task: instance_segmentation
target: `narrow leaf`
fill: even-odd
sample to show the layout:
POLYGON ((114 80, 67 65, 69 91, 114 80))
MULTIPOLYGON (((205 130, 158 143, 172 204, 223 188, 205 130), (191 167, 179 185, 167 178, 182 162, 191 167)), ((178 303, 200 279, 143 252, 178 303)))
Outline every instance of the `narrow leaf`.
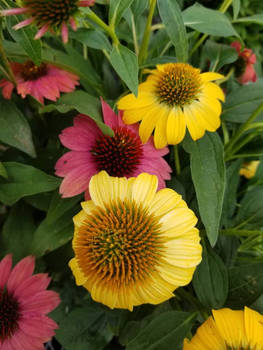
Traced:
POLYGON ((119 22, 125 10, 130 7, 132 3, 135 0, 112 0, 108 3, 110 4, 109 11, 109 22, 110 26, 115 27, 119 22))

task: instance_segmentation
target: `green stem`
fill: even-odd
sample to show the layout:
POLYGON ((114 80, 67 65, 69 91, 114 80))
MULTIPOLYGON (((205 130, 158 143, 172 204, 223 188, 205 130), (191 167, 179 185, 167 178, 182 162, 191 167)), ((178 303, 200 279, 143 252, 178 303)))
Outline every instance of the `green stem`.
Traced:
POLYGON ((150 2, 150 7, 148 16, 144 33, 141 45, 140 47, 138 60, 139 64, 142 64, 145 60, 147 58, 147 54, 149 42, 151 31, 152 20, 156 5, 157 0, 149 0, 150 2))
POLYGON ((246 230, 228 229, 223 229, 225 230, 220 230, 220 234, 227 235, 236 236, 240 236, 244 237, 256 235, 263 235, 263 231, 257 230, 246 230))
POLYGON ((180 161, 179 154, 178 145, 175 145, 174 148, 174 158, 176 171, 177 175, 180 175, 181 171, 180 161))
MULTIPOLYGON (((242 141, 237 144, 236 145, 231 151, 230 158, 234 155, 235 155, 238 150, 239 150, 244 146, 256 136, 255 134, 251 134, 247 135, 242 141)), ((226 157, 225 156, 225 161, 227 161, 230 159, 226 157)))
POLYGON ((224 1, 220 7, 219 10, 220 12, 225 13, 229 7, 232 3, 233 0, 224 0, 224 1))
POLYGON ((244 132, 246 131, 248 127, 257 117, 263 110, 263 101, 256 109, 248 119, 246 122, 241 125, 234 136, 226 146, 225 153, 226 151, 226 158, 230 156, 231 156, 232 152, 231 153, 232 148, 236 143, 244 132))
POLYGON ((134 46, 135 53, 138 57, 139 52, 139 48, 137 38, 136 28, 134 19, 134 15, 132 13, 131 17, 132 29, 132 31, 134 46))
POLYGON ((229 141, 229 135, 228 130, 224 121, 222 121, 222 128, 224 143, 224 145, 228 143, 229 141))
POLYGON ((113 28, 109 26, 96 15, 93 11, 89 9, 88 14, 87 12, 86 16, 95 23, 107 33, 111 38, 113 42, 113 44, 118 45, 119 45, 119 40, 113 28))
POLYGON ((2 30, 1 19, 0 21, 0 58, 2 59, 3 67, 3 71, 7 72, 6 73, 6 76, 10 82, 11 81, 16 87, 16 80, 14 76, 13 72, 10 65, 5 51, 3 46, 2 35, 2 30))

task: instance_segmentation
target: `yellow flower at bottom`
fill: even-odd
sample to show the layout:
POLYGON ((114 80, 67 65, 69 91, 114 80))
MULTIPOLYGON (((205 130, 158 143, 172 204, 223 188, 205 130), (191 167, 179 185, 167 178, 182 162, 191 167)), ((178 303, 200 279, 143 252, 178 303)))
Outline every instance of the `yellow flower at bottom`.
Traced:
POLYGON ((261 161, 250 161, 252 162, 244 163, 239 173, 248 179, 250 179, 254 177, 256 173, 258 166, 260 162, 261 161))
POLYGON ((194 227, 197 221, 196 217, 179 195, 171 189, 163 189, 157 192, 158 180, 156 176, 143 173, 136 178, 119 178, 110 176, 103 171, 91 178, 89 189, 91 200, 82 203, 83 210, 74 217, 75 230, 73 241, 73 248, 75 256, 69 263, 76 280, 77 285, 82 285, 90 292, 93 299, 112 308, 122 308, 132 310, 134 306, 145 303, 158 304, 172 297, 175 288, 188 284, 191 280, 195 269, 201 260, 201 250, 199 231, 194 227))
POLYGON ((263 316, 257 312, 247 307, 245 307, 244 311, 240 310, 236 311, 226 308, 218 310, 213 310, 213 317, 209 317, 198 329, 191 341, 185 338, 183 350, 259 350, 263 350, 263 316))
POLYGON ((118 108, 124 111, 123 119, 126 124, 131 124, 141 121, 139 132, 142 142, 146 143, 155 128, 154 139, 155 148, 162 148, 168 144, 179 144, 183 139, 187 128, 193 140, 196 140, 204 136, 205 130, 213 132, 220 126, 221 103, 218 100, 224 101, 224 94, 221 88, 211 81, 224 78, 220 74, 213 72, 200 73, 200 70, 195 68, 188 64, 182 63, 167 63, 169 64, 158 65, 147 78, 146 82, 140 84, 137 98, 132 93, 120 99, 118 103, 118 108))

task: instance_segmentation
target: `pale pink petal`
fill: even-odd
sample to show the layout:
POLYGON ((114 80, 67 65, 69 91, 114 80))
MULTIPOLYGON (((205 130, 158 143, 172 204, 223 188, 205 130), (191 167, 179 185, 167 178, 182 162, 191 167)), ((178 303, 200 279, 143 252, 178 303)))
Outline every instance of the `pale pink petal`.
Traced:
POLYGON ((247 64, 245 71, 238 79, 238 80, 241 84, 245 84, 249 82, 250 81, 254 82, 258 79, 257 78, 256 72, 253 65, 249 64, 247 64))
POLYGON ((45 24, 42 28, 38 30, 37 34, 35 35, 34 39, 39 39, 47 32, 49 28, 49 24, 45 24))
POLYGON ((3 16, 17 15, 26 13, 27 11, 28 13, 28 9, 26 8, 11 8, 13 9, 2 10, 0 11, 0 15, 3 16))
POLYGON ((14 30, 17 30, 29 25, 32 23, 33 23, 34 19, 33 18, 29 18, 19 23, 14 26, 13 27, 14 30))
POLYGON ((95 1, 96 0, 81 0, 83 1, 79 1, 78 5, 81 7, 89 7, 93 5, 94 5, 95 1))
POLYGON ((31 94, 32 85, 32 81, 24 81, 24 82, 17 84, 16 89, 17 89, 17 93, 21 95, 23 97, 21 98, 25 98, 28 94, 31 94))
POLYGON ((70 17, 69 22, 71 26, 71 27, 75 32, 77 29, 77 25, 75 19, 72 17, 70 17))
POLYGON ((60 158, 59 159, 55 165, 56 175, 59 176, 63 177, 73 170, 78 168, 79 167, 86 166, 89 171, 89 172, 93 172, 96 173, 97 171, 96 165, 94 162, 92 155, 90 151, 84 152, 72 151, 65 154, 60 158))
POLYGON ((26 298, 31 297, 35 294, 47 288, 50 282, 51 278, 46 274, 40 273, 42 274, 38 274, 31 276, 23 281, 22 282, 19 286, 17 286, 14 292, 14 296, 26 300, 26 298))
POLYGON ((0 261, 0 290, 3 289, 7 282, 11 272, 12 264, 12 255, 10 254, 8 255, 0 261))
POLYGON ((29 256, 19 261, 13 269, 8 280, 7 285, 8 291, 13 292, 14 292, 17 287, 26 279, 31 276, 34 270, 35 264, 35 259, 33 256, 29 256))
POLYGON ((62 40, 65 45, 68 41, 68 28, 67 26, 63 21, 62 26, 61 33, 62 37, 62 40))
POLYGON ((105 124, 112 128, 118 127, 118 118, 117 116, 108 104, 101 98, 101 103, 102 107, 103 117, 105 124))
POLYGON ((40 315, 41 314, 47 314, 58 306, 60 302, 60 299, 59 294, 53 291, 47 290, 46 291, 42 291, 30 297, 25 300, 23 299, 19 299, 19 300, 21 307, 23 316, 28 313, 33 312, 34 312, 40 315))
POLYGON ((8 81, 4 79, 3 78, 0 82, 0 87, 2 87, 2 94, 5 99, 11 99, 12 95, 12 93, 15 87, 14 84, 9 81, 8 81))
POLYGON ((89 171, 89 169, 87 165, 84 166, 76 169, 75 169, 68 173, 62 182, 60 186, 59 192, 61 193, 63 198, 71 197, 79 194, 87 190, 87 189, 89 185, 90 178, 94 175, 94 171, 89 171))

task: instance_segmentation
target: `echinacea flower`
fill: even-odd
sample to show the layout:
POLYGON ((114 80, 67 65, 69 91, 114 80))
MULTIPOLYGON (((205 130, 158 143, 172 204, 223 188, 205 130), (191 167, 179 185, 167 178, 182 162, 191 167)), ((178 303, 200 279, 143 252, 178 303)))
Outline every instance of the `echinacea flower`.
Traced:
POLYGON ((11 255, 7 255, 0 263, 0 350, 44 350, 44 343, 50 340, 55 333, 54 330, 59 327, 54 321, 45 315, 51 312, 60 302, 59 295, 53 291, 47 291, 46 289, 50 282, 48 275, 43 273, 32 275, 35 265, 34 257, 30 256, 23 259, 12 269, 12 259, 11 255))
POLYGON ((214 317, 209 317, 198 329, 192 340, 185 339, 183 350, 239 350, 243 349, 250 350, 263 350, 263 316, 257 312, 247 307, 243 310, 233 310, 226 308, 212 311, 214 317))
POLYGON ((24 98, 28 95, 32 96, 41 103, 44 104, 44 98, 55 101, 60 97, 60 92, 72 92, 79 83, 79 76, 47 63, 42 63, 38 66, 31 61, 27 61, 23 64, 14 62, 10 64, 15 77, 17 85, 16 86, 11 82, 5 79, 0 80, 0 88, 2 88, 3 98, 10 99, 14 88, 21 97, 24 98))
POLYGON ((159 184, 159 189, 165 187, 165 180, 170 179, 170 175, 171 169, 167 163, 162 157, 168 153, 168 149, 164 148, 160 150, 156 150, 151 139, 145 144, 142 143, 138 135, 138 125, 127 126, 123 122, 121 117, 122 113, 116 115, 107 103, 101 100, 104 119, 105 124, 111 127, 114 132, 113 138, 103 134, 94 121, 89 117, 85 115, 79 115, 74 118, 74 126, 64 129, 59 137, 63 145, 72 150, 61 157, 55 165, 56 175, 64 177, 59 190, 63 197, 71 197, 86 191, 86 199, 90 199, 88 189, 90 178, 95 174, 102 170, 107 171, 110 176, 127 177, 136 176, 142 172, 147 172, 158 176, 159 184))
POLYGON ((206 130, 211 131, 215 131, 220 125, 221 104, 219 100, 225 101, 224 94, 220 87, 211 81, 224 78, 220 74, 213 72, 200 73, 200 70, 195 68, 188 64, 182 63, 169 63, 167 64, 157 65, 156 69, 151 71, 151 74, 147 78, 146 82, 140 84, 137 98, 132 93, 120 99, 118 103, 118 108, 124 111, 123 119, 125 123, 130 124, 141 121, 139 132, 143 144, 147 141, 155 128, 154 143, 156 148, 161 148, 169 144, 179 144, 183 139, 187 128, 193 140, 197 140, 203 136, 206 130))
POLYGON ((73 248, 75 256, 69 263, 76 280, 76 284, 83 286, 90 292, 93 299, 112 308, 120 308, 132 310, 134 306, 145 303, 158 304, 172 297, 175 288, 188 284, 191 280, 196 267, 201 260, 201 250, 199 231, 194 227, 197 221, 196 217, 179 195, 171 189, 166 188, 156 192, 158 185, 158 178, 154 175, 143 173, 136 178, 127 178, 110 177, 104 170, 92 177, 89 186, 91 200, 81 203, 83 210, 74 217, 75 230, 73 241, 73 248))
POLYGON ((88 0, 84 1, 76 0, 22 0, 22 7, 9 9, 0 11, 1 16, 25 14, 29 17, 13 27, 17 30, 33 23, 35 23, 39 29, 34 39, 39 39, 48 31, 54 32, 61 31, 62 39, 64 43, 68 43, 68 23, 74 31, 77 29, 77 25, 74 17, 75 17, 79 10, 79 7, 91 7, 95 2, 95 0, 88 0))
POLYGON ((239 174, 249 179, 250 179, 254 177, 256 173, 258 166, 260 162, 255 160, 256 161, 247 162, 243 164, 241 169, 240 170, 239 174))
POLYGON ((236 49, 237 52, 239 57, 236 63, 235 64, 236 69, 236 73, 238 77, 238 80, 240 84, 245 84, 249 82, 249 81, 256 82, 257 78, 257 76, 256 72, 254 68, 254 64, 256 63, 256 56, 251 49, 245 48, 242 51, 240 42, 236 41, 231 44, 232 47, 236 49))

